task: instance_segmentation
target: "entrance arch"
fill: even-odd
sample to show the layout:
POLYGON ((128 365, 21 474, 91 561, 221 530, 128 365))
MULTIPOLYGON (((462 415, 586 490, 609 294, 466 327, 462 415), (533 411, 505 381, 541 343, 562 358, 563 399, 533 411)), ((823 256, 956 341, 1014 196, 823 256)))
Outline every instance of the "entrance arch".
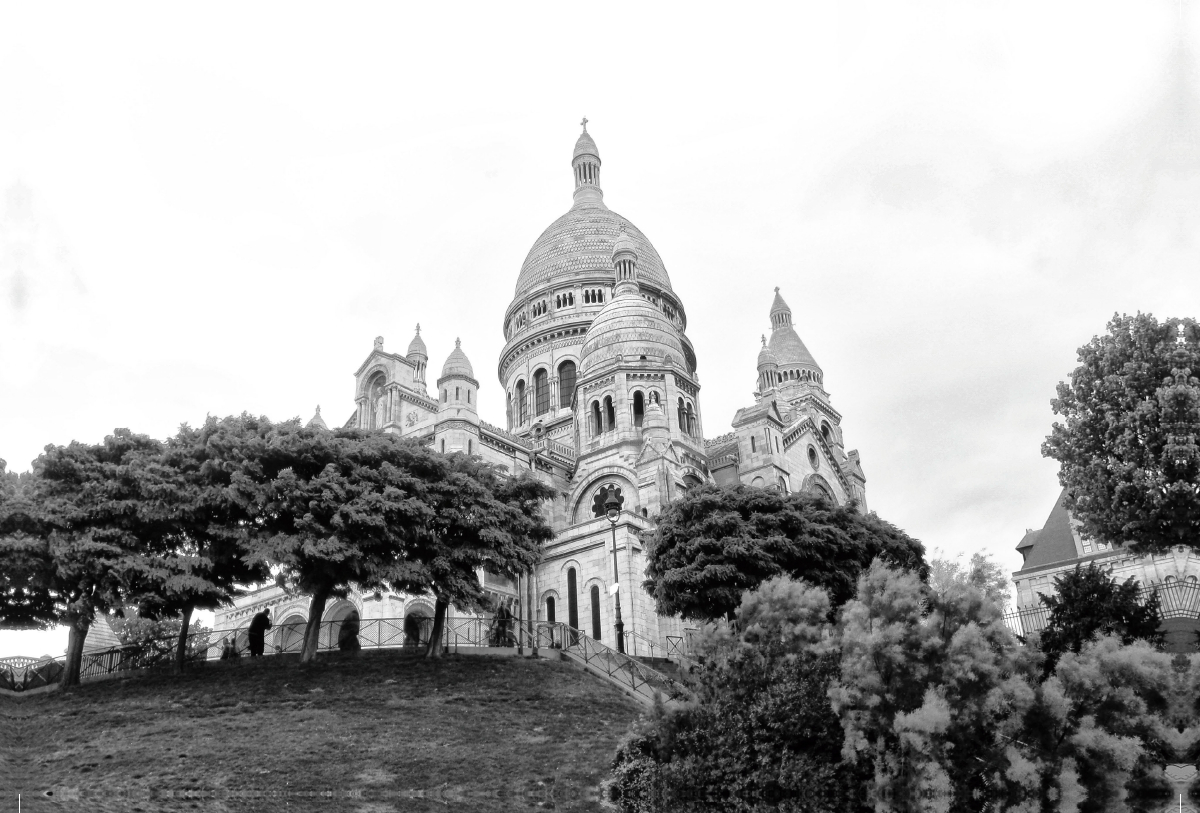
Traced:
POLYGON ((346 599, 341 599, 325 611, 322 618, 320 638, 320 649, 335 649, 342 621, 352 613, 359 611, 354 603, 346 599))
POLYGON ((411 603, 405 612, 404 625, 404 648, 417 648, 427 644, 432 631, 434 611, 427 603, 420 601, 411 603))
POLYGON ((299 653, 302 649, 306 620, 302 614, 294 613, 286 618, 277 628, 275 639, 275 646, 280 653, 299 653))

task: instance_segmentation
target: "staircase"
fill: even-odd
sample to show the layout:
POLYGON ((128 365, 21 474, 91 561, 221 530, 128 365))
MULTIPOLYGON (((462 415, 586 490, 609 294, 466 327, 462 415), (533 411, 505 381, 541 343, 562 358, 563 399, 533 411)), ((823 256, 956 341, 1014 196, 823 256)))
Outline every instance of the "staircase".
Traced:
POLYGON ((565 624, 538 623, 537 634, 539 648, 556 649, 562 658, 605 680, 646 706, 652 706, 657 695, 661 696, 666 706, 678 706, 691 697, 690 692, 678 679, 678 668, 665 658, 635 658, 619 652, 565 624), (664 669, 674 669, 676 676, 665 674, 664 669))

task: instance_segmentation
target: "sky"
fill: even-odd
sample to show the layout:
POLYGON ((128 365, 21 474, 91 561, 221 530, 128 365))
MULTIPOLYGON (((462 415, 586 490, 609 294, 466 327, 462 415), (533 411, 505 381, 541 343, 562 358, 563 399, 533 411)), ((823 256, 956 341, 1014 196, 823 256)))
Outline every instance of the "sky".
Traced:
MULTIPOLYGON (((685 309, 698 360, 705 435, 725 434, 736 409, 752 404, 758 350, 776 285, 792 308, 796 329, 821 366, 848 445, 861 451, 869 508, 947 556, 983 551, 1015 570, 1020 536, 1043 523, 1058 493, 1057 465, 1039 453, 1054 418, 1049 401, 1076 364, 1076 352, 1118 312, 1197 317, 1200 213, 1200 14, 1183 1, 976 4, 959 2, 735 4, 354 4, 352 8, 304 4, 0 4, 0 457, 22 472, 48 443, 97 442, 118 426, 165 438, 182 424, 244 411, 281 419, 321 414, 338 425, 353 413, 353 374, 382 334, 386 349, 403 353, 419 321, 436 372, 459 337, 479 377, 482 419, 504 425, 503 395, 496 376, 504 312, 531 244, 572 203, 571 151, 585 115, 602 157, 605 203, 637 225, 657 247, 685 309)), ((63 633, 0 633, 0 655, 61 653, 63 633)))

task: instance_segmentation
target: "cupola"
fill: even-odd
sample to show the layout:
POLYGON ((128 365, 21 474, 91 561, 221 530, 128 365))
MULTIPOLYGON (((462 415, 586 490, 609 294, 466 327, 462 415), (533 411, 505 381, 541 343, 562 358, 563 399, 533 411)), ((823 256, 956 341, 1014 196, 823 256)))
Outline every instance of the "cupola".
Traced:
POLYGON ((572 165, 575 178, 575 186, 574 197, 577 202, 589 201, 598 202, 604 197, 600 185, 600 170, 601 162, 597 146, 586 128, 587 118, 581 120, 583 131, 578 138, 573 152, 572 165))
POLYGON ((640 289, 637 278, 636 269, 638 256, 635 243, 626 231, 625 224, 621 223, 618 237, 614 244, 612 259, 616 277, 615 295, 620 295, 625 293, 640 294, 640 289))
POLYGON ((426 346, 420 335, 420 327, 419 322, 416 326, 415 334, 408 348, 406 357, 409 362, 413 363, 415 370, 414 378, 417 383, 424 384, 428 357, 426 346))
POLYGON ((461 340, 456 338, 456 347, 448 356, 437 384, 439 391, 440 405, 439 409, 445 409, 449 406, 464 407, 472 411, 476 410, 478 383, 474 378, 472 365, 461 348, 461 340))

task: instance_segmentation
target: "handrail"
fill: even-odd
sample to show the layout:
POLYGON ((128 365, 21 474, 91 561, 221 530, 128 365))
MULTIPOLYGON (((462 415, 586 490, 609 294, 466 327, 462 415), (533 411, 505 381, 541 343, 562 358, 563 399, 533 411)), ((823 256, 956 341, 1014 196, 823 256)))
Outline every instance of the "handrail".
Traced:
POLYGON ((562 622, 535 622, 535 639, 539 646, 558 649, 581 659, 586 664, 600 670, 614 681, 628 686, 637 693, 645 694, 640 691, 644 686, 663 694, 670 700, 688 699, 691 694, 682 684, 652 669, 629 655, 621 653, 562 622))

